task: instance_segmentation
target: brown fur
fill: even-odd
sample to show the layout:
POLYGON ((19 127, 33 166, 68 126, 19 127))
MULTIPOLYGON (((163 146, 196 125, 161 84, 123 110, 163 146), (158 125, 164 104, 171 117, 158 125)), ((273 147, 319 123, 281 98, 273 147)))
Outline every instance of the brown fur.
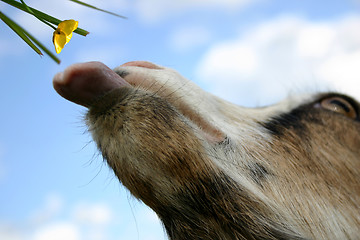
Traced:
POLYGON ((152 68, 146 66, 123 66, 116 70, 133 87, 124 87, 112 90, 96 100, 91 106, 87 116, 87 123, 95 141, 109 165, 123 184, 129 189, 131 193, 153 209, 161 219, 171 240, 209 239, 360 239, 360 137, 359 104, 349 97, 336 94, 326 94, 291 100, 264 109, 244 109, 204 92, 172 70, 160 67, 152 68), (355 119, 321 107, 320 101, 334 95, 351 103, 357 115, 355 119))

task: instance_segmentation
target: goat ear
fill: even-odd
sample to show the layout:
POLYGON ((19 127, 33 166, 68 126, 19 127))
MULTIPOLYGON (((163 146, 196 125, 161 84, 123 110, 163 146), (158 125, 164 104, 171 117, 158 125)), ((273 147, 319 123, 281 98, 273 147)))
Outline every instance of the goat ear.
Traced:
POLYGON ((71 65, 63 72, 55 75, 53 81, 53 85, 56 91, 63 97, 68 100, 86 107, 89 107, 92 102, 99 97, 113 89, 123 87, 130 87, 130 84, 127 82, 112 70, 102 63, 98 62, 89 62, 85 63, 82 63, 71 65))

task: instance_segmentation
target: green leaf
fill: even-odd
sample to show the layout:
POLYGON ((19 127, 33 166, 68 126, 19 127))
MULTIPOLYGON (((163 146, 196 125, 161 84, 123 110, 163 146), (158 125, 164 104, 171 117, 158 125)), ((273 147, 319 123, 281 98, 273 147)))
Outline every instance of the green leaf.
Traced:
POLYGON ((37 45, 51 58, 57 63, 60 64, 60 62, 61 62, 59 58, 58 58, 47 48, 40 42, 30 34, 28 32, 27 34, 32 41, 37 45))
POLYGON ((1 12, 0 13, 0 19, 5 23, 24 41, 37 53, 40 55, 43 55, 41 51, 39 50, 41 49, 51 58, 56 62, 59 64, 60 60, 49 50, 34 37, 28 32, 16 23, 1 12), (36 47, 36 46, 36 45, 40 47, 36 47))
MULTIPOLYGON (((55 62, 60 63, 60 60, 49 50, 34 37, 28 32, 16 23, 13 21, 0 11, 0 19, 6 24, 26 43, 37 53, 40 55, 43 55, 41 50, 51 57, 55 62)), ((32 15, 45 24, 55 29, 62 21, 56 18, 38 10, 28 6, 26 4, 23 0, 18 1, 14 0, 0 0, 0 1, 4 2, 25 12, 32 15)), ((84 6, 100 11, 122 18, 126 19, 126 17, 120 15, 109 11, 104 10, 83 2, 78 0, 69 0, 71 1, 84 6)), ((73 32, 81 35, 85 36, 90 32, 80 28, 78 28, 73 32)))
MULTIPOLYGON (((31 7, 29 7, 37 17, 42 19, 57 26, 57 25, 62 21, 45 13, 31 7)), ((8 4, 21 10, 30 14, 32 14, 32 13, 28 11, 26 7, 22 4, 14 0, 0 0, 8 4)), ((74 32, 83 36, 85 36, 90 33, 89 32, 83 29, 79 28, 74 31, 74 32)))
POLYGON ((116 16, 124 19, 127 19, 127 17, 121 15, 108 11, 101 9, 91 5, 78 0, 69 0, 71 1, 87 7, 100 11, 116 16))
POLYGON ((21 2, 24 6, 28 13, 32 14, 34 16, 40 21, 49 26, 55 30, 56 30, 56 27, 48 22, 37 16, 28 6, 23 0, 20 0, 21 2))
POLYGON ((1 12, 0 13, 0 19, 6 24, 24 41, 37 53, 40 55, 43 55, 41 51, 35 46, 27 36, 23 29, 17 24, 1 12))

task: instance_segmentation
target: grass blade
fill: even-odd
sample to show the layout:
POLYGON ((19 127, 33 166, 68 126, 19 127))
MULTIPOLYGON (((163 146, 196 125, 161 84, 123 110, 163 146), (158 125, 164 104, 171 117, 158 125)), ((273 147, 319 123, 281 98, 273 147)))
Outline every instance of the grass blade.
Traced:
MULTIPOLYGON (((29 7, 34 13, 38 17, 44 20, 57 26, 57 25, 62 21, 45 13, 31 7, 29 7)), ((14 0, 0 0, 10 5, 19 9, 32 15, 32 13, 27 10, 26 7, 22 4, 14 0)), ((90 33, 89 32, 83 29, 79 28, 74 31, 74 32, 83 36, 85 36, 90 33)))
POLYGON ((35 17, 40 21, 47 25, 55 30, 56 30, 56 27, 48 22, 37 16, 28 6, 23 0, 20 0, 20 1, 23 5, 27 11, 27 12, 31 14, 35 17))
POLYGON ((0 13, 0 19, 4 21, 8 26, 30 46, 34 51, 40 55, 43 55, 41 51, 39 50, 41 49, 51 58, 56 62, 59 64, 60 63, 60 59, 59 59, 49 50, 41 43, 34 37, 28 32, 20 26, 5 15, 1 12, 0 13), (36 47, 36 46, 36 45, 40 47, 36 47))
POLYGON ((17 24, 1 12, 0 13, 0 19, 12 29, 18 36, 34 50, 37 54, 42 55, 43 55, 42 53, 34 44, 28 37, 24 31, 24 29, 22 28, 17 24))
POLYGON ((47 48, 40 42, 30 34, 28 33, 26 33, 31 40, 37 45, 52 59, 57 63, 60 64, 60 62, 61 62, 59 58, 58 58, 47 48))
POLYGON ((91 5, 78 0, 69 0, 71 1, 87 7, 100 11, 113 15, 117 17, 124 18, 122 19, 127 19, 127 17, 121 15, 105 10, 101 9, 91 5))

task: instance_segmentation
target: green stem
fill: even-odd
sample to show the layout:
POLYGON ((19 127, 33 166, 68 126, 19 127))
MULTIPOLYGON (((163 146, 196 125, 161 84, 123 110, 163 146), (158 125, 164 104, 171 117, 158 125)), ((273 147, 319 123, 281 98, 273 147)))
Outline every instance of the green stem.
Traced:
POLYGON ((22 28, 17 24, 14 22, 4 14, 1 11, 0 13, 0 19, 6 24, 24 41, 37 53, 40 55, 44 55, 42 53, 26 35, 22 28))
POLYGON ((43 55, 41 51, 39 49, 40 48, 51 58, 56 62, 59 64, 60 60, 50 51, 34 37, 28 32, 19 25, 13 21, 0 11, 0 19, 5 23, 24 41, 35 51, 40 55, 43 55), (40 47, 38 49, 35 44, 40 47))
MULTIPOLYGON (((28 8, 31 9, 36 16, 50 23, 57 25, 62 21, 58 19, 40 11, 31 7, 28 8)), ((8 4, 21 10, 30 14, 32 14, 32 13, 28 11, 24 5, 14 0, 0 0, 8 4)), ((86 36, 89 32, 83 29, 79 28, 77 28, 74 32, 83 36, 86 36)))
POLYGON ((87 7, 100 11, 110 14, 114 16, 119 17, 125 19, 127 19, 127 17, 121 15, 105 10, 101 9, 89 4, 83 2, 78 0, 69 0, 71 1, 87 7))
POLYGON ((39 20, 45 24, 51 27, 52 28, 54 29, 52 30, 56 30, 56 27, 55 27, 46 21, 37 16, 28 6, 23 0, 20 0, 21 2, 25 7, 27 11, 28 12, 30 13, 39 20))

